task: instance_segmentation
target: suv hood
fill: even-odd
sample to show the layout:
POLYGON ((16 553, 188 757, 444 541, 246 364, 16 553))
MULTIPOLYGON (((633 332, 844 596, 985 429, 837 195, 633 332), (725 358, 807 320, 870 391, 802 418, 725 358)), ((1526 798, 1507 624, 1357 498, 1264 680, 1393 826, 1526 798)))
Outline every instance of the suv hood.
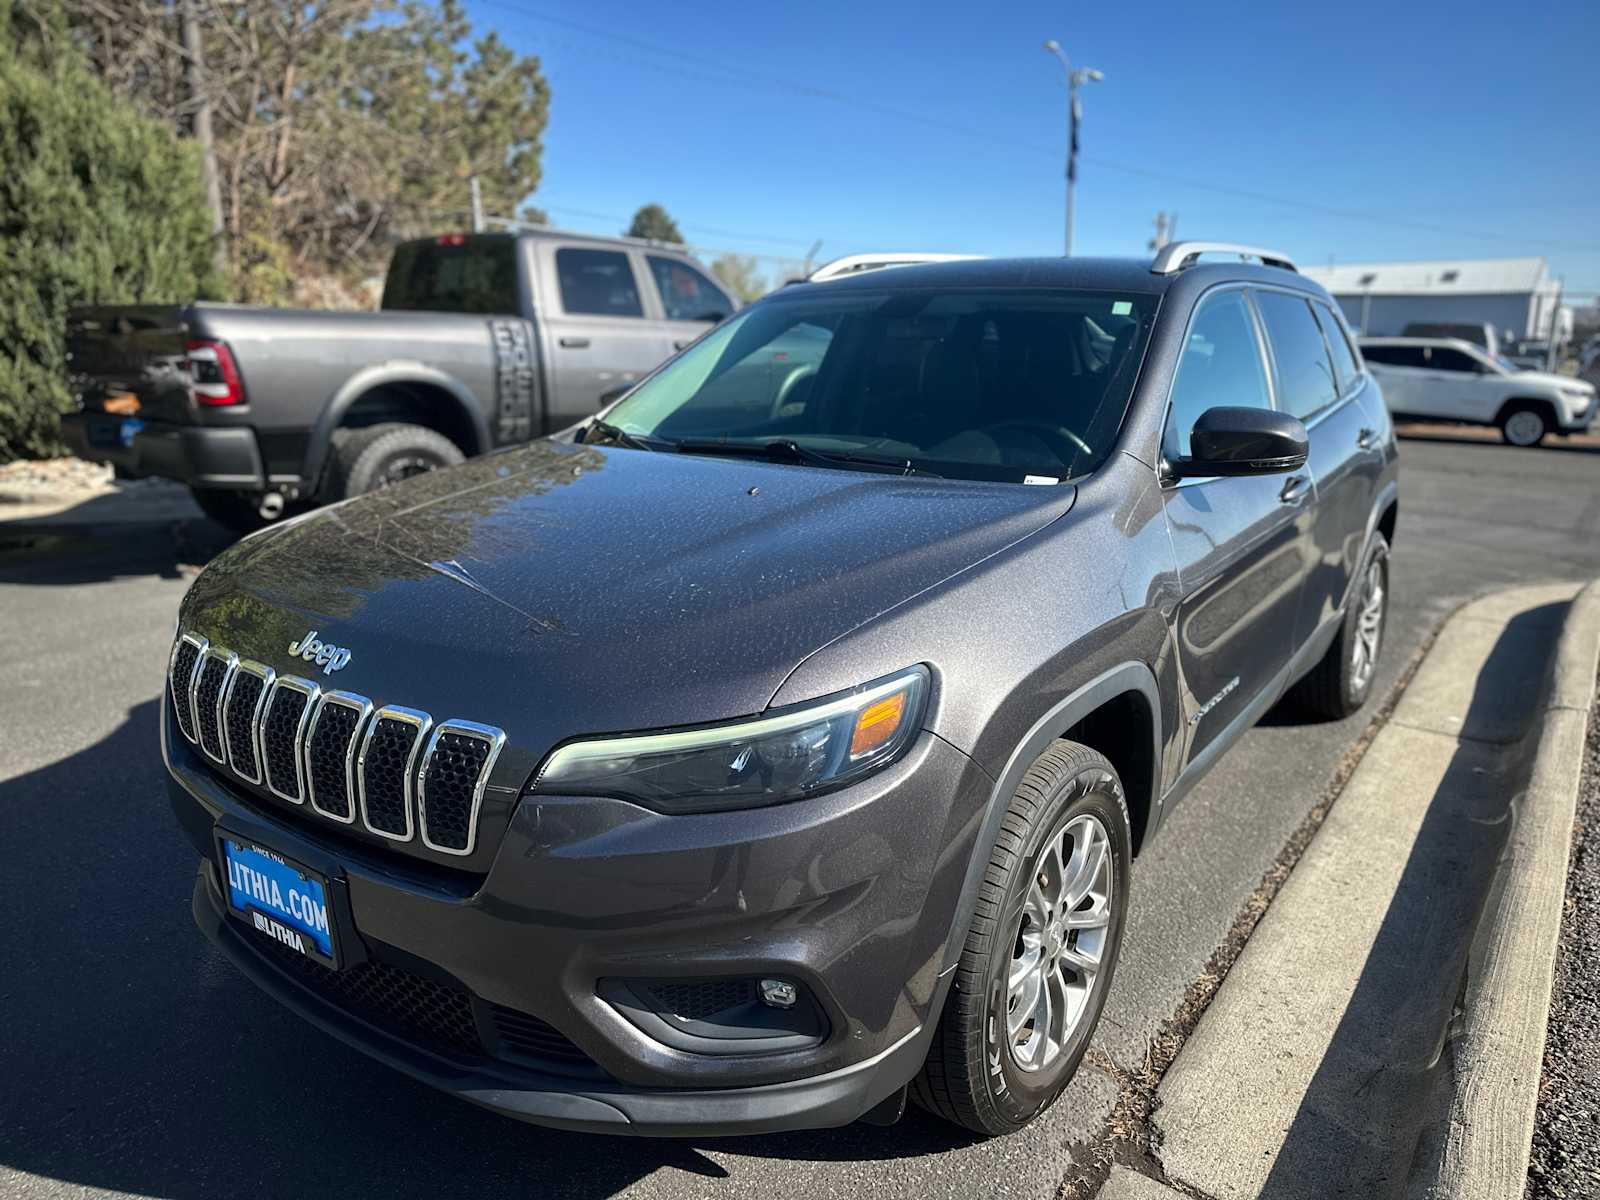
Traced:
POLYGON ((1578 377, 1533 370, 1518 370, 1513 377, 1518 383, 1535 383, 1540 385, 1568 390, 1572 389, 1595 390, 1593 385, 1578 377))
POLYGON ((937 480, 645 451, 539 442, 347 502, 240 543, 206 568, 187 596, 180 624, 247 658, 370 698, 499 726, 534 755, 571 736, 716 721, 761 712, 794 666, 819 647, 965 568, 1032 534, 1071 509, 1077 489, 937 480), (347 665, 332 675, 287 653, 307 633, 350 651, 347 665))

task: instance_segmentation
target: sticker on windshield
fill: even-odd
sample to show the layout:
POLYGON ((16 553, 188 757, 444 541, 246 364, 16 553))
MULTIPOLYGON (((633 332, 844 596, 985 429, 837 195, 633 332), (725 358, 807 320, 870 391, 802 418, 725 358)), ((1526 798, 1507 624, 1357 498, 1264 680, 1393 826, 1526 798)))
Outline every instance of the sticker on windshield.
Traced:
POLYGON ((1059 483, 1059 477, 1050 476, 1034 475, 1029 474, 1024 477, 1023 483, 1030 485, 1054 485, 1059 483))
POLYGON ((1127 301, 1115 301, 1112 307, 1112 315, 1119 316, 1126 316, 1131 314, 1132 308, 1131 302, 1127 301))

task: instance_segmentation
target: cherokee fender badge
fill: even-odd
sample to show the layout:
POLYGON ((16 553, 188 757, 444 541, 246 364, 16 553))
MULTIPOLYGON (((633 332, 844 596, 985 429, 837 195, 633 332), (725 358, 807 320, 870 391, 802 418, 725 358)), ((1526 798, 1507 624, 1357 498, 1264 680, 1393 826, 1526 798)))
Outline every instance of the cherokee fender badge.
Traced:
POLYGON ((309 630, 302 638, 289 644, 287 653, 318 665, 326 676, 344 668, 350 660, 351 652, 348 648, 340 647, 318 640, 316 630, 309 630))

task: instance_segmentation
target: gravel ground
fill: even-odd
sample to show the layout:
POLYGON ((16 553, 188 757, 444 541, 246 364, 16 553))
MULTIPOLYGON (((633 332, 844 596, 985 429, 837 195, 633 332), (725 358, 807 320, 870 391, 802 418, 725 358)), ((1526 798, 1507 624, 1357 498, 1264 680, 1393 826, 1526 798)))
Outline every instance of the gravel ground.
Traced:
POLYGON ((1525 1200, 1575 1200, 1600 1196, 1600 705, 1591 714, 1568 879, 1554 992, 1550 1011, 1537 1118, 1525 1200))
POLYGON ((110 464, 89 462, 68 456, 43 460, 19 460, 0 466, 0 489, 29 493, 54 493, 104 490, 112 485, 113 471, 110 464))

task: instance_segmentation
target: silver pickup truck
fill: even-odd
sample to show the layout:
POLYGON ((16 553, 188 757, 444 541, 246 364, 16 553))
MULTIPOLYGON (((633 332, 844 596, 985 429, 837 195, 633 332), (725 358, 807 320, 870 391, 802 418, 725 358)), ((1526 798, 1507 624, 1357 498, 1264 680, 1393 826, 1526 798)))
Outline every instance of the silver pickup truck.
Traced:
POLYGON ((295 506, 325 503, 502 446, 521 443, 577 423, 739 307, 737 302, 687 253, 655 243, 544 232, 448 235, 401 244, 393 255, 379 312, 322 312, 206 303, 73 308, 66 342, 71 385, 80 407, 62 418, 63 437, 82 458, 113 463, 126 476, 165 476, 188 484, 206 514, 240 531, 276 519, 295 506))

